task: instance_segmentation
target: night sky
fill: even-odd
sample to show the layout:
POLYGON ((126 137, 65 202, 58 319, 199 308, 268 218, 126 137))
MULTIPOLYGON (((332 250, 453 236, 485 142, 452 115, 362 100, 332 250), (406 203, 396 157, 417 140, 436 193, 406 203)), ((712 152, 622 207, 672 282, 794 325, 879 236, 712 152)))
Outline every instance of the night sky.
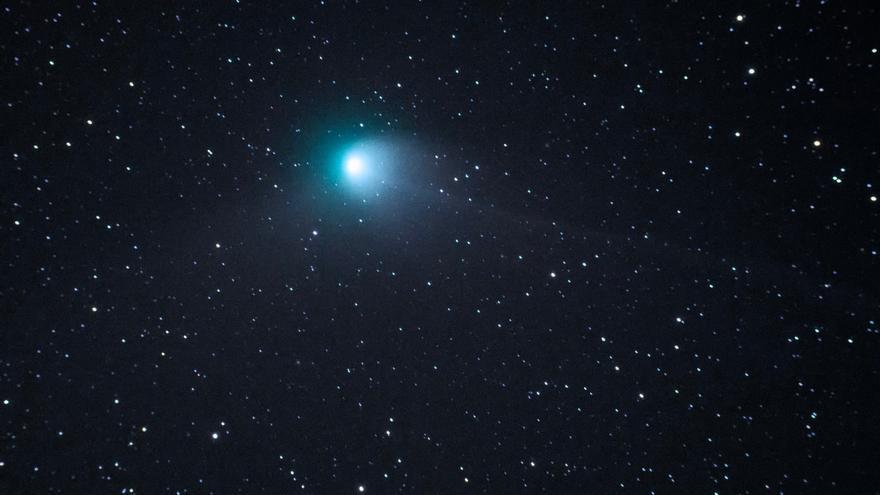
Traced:
POLYGON ((642 1, 624 2, 243 2, 6 2, 0 5, 0 483, 1 494, 563 493, 710 494, 878 493, 880 387, 880 16, 874 2, 819 1, 737 2, 642 1))

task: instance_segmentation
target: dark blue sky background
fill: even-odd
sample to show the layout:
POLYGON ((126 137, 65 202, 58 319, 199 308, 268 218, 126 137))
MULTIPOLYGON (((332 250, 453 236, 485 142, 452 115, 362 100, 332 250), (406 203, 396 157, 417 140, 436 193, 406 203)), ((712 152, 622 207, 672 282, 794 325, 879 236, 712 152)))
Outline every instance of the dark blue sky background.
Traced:
POLYGON ((0 492, 17 493, 876 493, 878 356, 878 163, 878 14, 872 2, 552 2, 545 5, 435 2, 223 2, 131 6, 107 2, 11 2, 0 6, 0 492), (345 151, 363 140, 388 144, 389 173, 375 189, 354 191, 340 172, 345 151))

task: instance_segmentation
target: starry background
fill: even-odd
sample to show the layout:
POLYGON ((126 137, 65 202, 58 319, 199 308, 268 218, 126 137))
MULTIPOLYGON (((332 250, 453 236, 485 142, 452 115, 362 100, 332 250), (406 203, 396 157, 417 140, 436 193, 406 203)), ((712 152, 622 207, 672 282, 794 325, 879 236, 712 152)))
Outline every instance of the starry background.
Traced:
POLYGON ((10 493, 877 493, 879 287, 878 16, 872 1, 563 3, 336 2, 270 4, 225 1, 129 6, 124 2, 8 2, 0 6, 0 155, 0 492, 10 493), (347 187, 339 156, 360 139, 393 144, 393 169, 374 192, 347 187))

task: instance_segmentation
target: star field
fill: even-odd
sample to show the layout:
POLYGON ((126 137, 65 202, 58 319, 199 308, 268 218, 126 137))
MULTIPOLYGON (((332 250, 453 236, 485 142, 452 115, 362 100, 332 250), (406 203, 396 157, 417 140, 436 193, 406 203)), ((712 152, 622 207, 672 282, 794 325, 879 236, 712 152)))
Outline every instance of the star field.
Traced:
POLYGON ((13 1, 0 5, 0 157, 0 494, 542 493, 727 494, 877 493, 880 369, 880 202, 880 66, 877 6, 870 2, 399 2, 183 2, 160 4, 13 1))

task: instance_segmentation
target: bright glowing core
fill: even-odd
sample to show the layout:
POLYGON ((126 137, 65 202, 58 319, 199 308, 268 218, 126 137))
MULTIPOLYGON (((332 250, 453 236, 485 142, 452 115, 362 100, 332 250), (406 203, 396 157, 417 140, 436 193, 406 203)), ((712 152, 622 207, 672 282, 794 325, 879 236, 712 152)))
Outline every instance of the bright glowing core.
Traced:
POLYGON ((350 156, 345 163, 345 168, 346 172, 349 176, 356 177, 360 176, 363 174, 365 167, 363 160, 358 156, 350 156))

